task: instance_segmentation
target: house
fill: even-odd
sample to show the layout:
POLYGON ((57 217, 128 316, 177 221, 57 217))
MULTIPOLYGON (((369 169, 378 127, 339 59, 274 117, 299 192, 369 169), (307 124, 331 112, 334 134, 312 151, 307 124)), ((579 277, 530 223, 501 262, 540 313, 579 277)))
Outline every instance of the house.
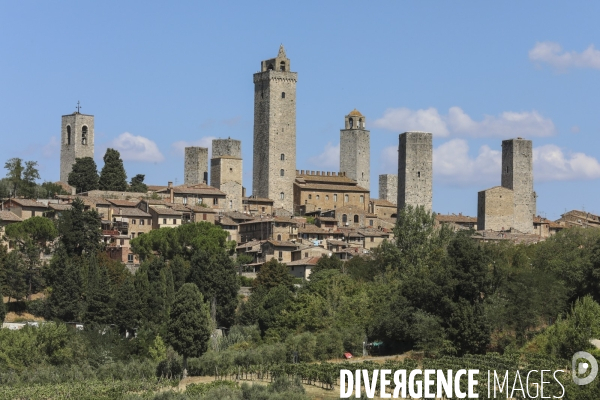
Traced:
POLYGON ((576 227, 581 227, 586 228, 591 227, 596 228, 600 227, 600 216, 588 212, 577 210, 572 210, 563 214, 562 214, 560 219, 555 222, 563 224, 565 228, 576 227))
POLYGON ((219 226, 228 233, 228 240, 234 240, 237 244, 239 237, 239 224, 229 217, 225 215, 220 215, 215 221, 215 225, 219 226))
POLYGON ((273 206, 274 202, 272 199, 257 197, 253 195, 249 197, 243 197, 242 201, 244 213, 247 213, 254 216, 259 215, 273 215, 273 206))
POLYGON ((321 217, 328 217, 336 219, 339 227, 350 227, 354 228, 365 227, 376 227, 377 215, 374 214, 363 208, 352 205, 341 207, 332 210, 328 210, 321 213, 321 217))
POLYGON ((131 267, 139 265, 139 257, 133 253, 130 246, 130 237, 122 234, 116 230, 102 230, 102 239, 105 246, 105 250, 110 259, 121 262, 131 267))
POLYGON ((149 206, 149 213, 152 218, 152 229, 159 229, 165 227, 173 228, 182 225, 182 212, 174 210, 168 207, 164 206, 157 206, 149 206))
POLYGON ((257 260, 260 262, 267 262, 274 258, 280 262, 287 263, 292 261, 292 252, 300 246, 297 243, 285 241, 267 240, 261 243, 261 248, 262 256, 257 260))
POLYGON ((382 199, 371 199, 369 203, 369 212, 376 215, 380 218, 396 218, 397 210, 397 205, 390 202, 390 201, 382 199))
POLYGON ((7 245, 10 252, 11 247, 9 243, 4 240, 4 236, 5 226, 18 222, 24 221, 17 215, 10 211, 0 211, 0 245, 7 245))
POLYGON ((290 273, 295 277, 305 279, 309 279, 310 273, 311 275, 312 270, 317 263, 320 257, 307 257, 299 260, 286 263, 286 264, 290 269, 290 273))
POLYGON ((363 238, 362 247, 368 250, 378 247, 385 240, 389 240, 390 234, 381 230, 375 229, 359 229, 358 232, 363 238))
POLYGON ((35 200, 15 198, 11 198, 4 201, 3 204, 3 210, 11 212, 23 220, 36 216, 44 216, 45 212, 48 210, 48 206, 35 200))
POLYGON ((475 217, 465 216, 460 213, 458 215, 454 214, 446 214, 448 215, 440 214, 436 214, 435 218, 437 224, 447 224, 451 226, 453 230, 472 229, 477 230, 477 218, 475 217))
POLYGON ((112 218, 109 230, 118 230, 122 235, 127 235, 132 239, 141 235, 149 232, 153 229, 152 224, 152 215, 136 207, 112 207, 111 211, 112 218))
POLYGON ((226 194, 218 189, 203 183, 192 185, 182 185, 174 187, 171 181, 165 189, 159 190, 155 193, 170 203, 176 203, 185 205, 200 206, 204 206, 215 209, 224 209, 226 201, 226 194))

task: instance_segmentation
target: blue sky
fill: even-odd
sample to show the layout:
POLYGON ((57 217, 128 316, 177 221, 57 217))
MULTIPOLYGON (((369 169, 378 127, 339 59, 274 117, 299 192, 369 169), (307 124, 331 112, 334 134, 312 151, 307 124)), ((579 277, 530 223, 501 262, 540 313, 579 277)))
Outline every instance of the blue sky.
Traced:
POLYGON ((245 186, 251 190, 253 110, 253 77, 262 60, 276 56, 279 45, 284 44, 294 72, 298 72, 297 97, 297 169, 339 170, 339 131, 345 115, 355 107, 367 117, 367 127, 371 132, 371 193, 376 198, 379 173, 395 173, 398 133, 408 130, 427 130, 434 133, 434 210, 476 215, 477 191, 500 184, 500 140, 520 136, 533 140, 535 181, 539 213, 555 220, 563 211, 575 208, 600 213, 597 203, 600 174, 600 114, 597 109, 600 84, 599 2, 402 2, 392 1, 370 2, 156 2, 152 1, 96 2, 1 2, 0 21, 0 162, 12 157, 39 161, 42 180, 58 181, 60 117, 73 112, 79 99, 84 113, 95 114, 96 160, 100 168, 106 147, 120 149, 129 176, 145 172, 147 183, 164 184, 170 180, 183 183, 183 146, 209 144, 212 137, 230 137, 242 140, 245 186))

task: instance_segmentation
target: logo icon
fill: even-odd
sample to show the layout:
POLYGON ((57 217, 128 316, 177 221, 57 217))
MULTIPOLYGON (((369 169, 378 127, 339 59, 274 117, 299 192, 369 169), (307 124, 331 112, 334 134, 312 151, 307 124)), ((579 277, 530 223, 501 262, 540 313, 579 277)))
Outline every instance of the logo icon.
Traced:
POLYGON ((578 385, 586 385, 592 382, 596 377, 598 373, 598 364, 595 358, 590 354, 586 352, 581 351, 573 355, 572 361, 572 374, 574 383, 578 385), (586 377, 580 377, 585 375, 588 374, 586 377))

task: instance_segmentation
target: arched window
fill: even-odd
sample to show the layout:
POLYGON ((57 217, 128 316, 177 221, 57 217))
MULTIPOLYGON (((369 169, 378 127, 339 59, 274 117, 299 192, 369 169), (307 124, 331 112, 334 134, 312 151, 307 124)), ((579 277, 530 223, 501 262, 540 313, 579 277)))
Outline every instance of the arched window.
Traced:
POLYGON ((365 128, 364 123, 362 118, 359 119, 358 127, 361 128, 365 128))
POLYGON ((360 203, 364 203, 364 195, 360 195, 360 203))
POLYGON ((312 194, 309 194, 308 197, 308 199, 312 199, 312 194))
POLYGON ((282 240, 282 237, 279 233, 277 236, 277 240, 280 241, 282 240))
POLYGON ((354 215, 354 223, 359 223, 359 215, 354 215))
POLYGON ((284 169, 280 169, 280 176, 282 176, 283 178, 284 174, 284 169))
POLYGON ((353 127, 353 118, 349 118, 349 128, 352 129, 353 127))
POLYGON ((345 223, 343 224, 347 223, 347 216, 348 215, 344 214, 342 216, 342 223, 345 223))
POLYGON ((273 64, 269 64, 268 69, 269 70, 274 70, 273 64))
POLYGON ((285 154, 282 153, 280 156, 280 160, 283 161, 285 160, 285 154))
POLYGON ((347 195, 344 195, 344 200, 345 202, 349 202, 349 195, 345 194, 347 195))
POLYGON ((88 133, 88 128, 87 126, 83 126, 82 129, 82 138, 81 142, 83 145, 87 145, 88 133))
POLYGON ((283 100, 284 98, 285 100, 285 92, 282 92, 281 96, 283 100))
POLYGON ((280 199, 283 200, 284 200, 285 196, 284 192, 281 192, 280 195, 280 199))
POLYGON ((70 145, 71 143, 71 128, 69 124, 66 129, 67 131, 67 143, 65 144, 70 145))
POLYGON ((285 72, 286 68, 285 63, 285 61, 281 61, 280 64, 280 71, 285 72))

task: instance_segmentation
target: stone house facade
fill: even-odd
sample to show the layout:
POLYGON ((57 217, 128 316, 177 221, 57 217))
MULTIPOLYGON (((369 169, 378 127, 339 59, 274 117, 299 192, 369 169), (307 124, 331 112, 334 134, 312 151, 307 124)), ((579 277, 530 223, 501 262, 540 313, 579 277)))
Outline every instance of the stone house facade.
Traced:
POLYGON ((310 171, 297 171, 295 183, 294 184, 294 203, 296 212, 301 215, 315 211, 322 210, 330 210, 350 205, 367 210, 370 198, 369 190, 359 186, 355 180, 349 178, 342 172, 338 173, 334 172, 310 171))

